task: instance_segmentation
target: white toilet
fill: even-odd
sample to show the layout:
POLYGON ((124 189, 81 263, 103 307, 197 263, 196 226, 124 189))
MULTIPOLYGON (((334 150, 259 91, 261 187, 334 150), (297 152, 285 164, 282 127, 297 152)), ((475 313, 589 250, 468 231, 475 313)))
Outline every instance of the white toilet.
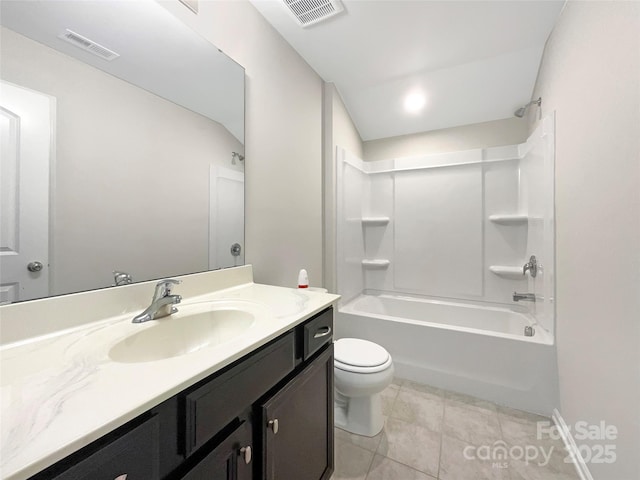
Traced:
POLYGON ((384 348, 377 344, 366 340, 351 338, 344 338, 336 341, 334 347, 335 417, 335 425, 340 428, 349 432, 370 437, 379 433, 383 429, 384 420, 382 409, 381 392, 392 382, 394 371, 392 359, 390 355, 384 348))

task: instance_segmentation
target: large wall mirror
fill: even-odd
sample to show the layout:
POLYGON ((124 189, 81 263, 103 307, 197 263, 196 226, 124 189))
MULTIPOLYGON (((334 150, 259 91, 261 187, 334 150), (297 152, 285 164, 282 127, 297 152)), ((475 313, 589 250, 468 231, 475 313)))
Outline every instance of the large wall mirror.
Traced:
POLYGON ((172 276, 244 264, 244 70, 154 0, 118 1, 1 1, 0 165, 0 302, 14 302, 111 286, 172 276))

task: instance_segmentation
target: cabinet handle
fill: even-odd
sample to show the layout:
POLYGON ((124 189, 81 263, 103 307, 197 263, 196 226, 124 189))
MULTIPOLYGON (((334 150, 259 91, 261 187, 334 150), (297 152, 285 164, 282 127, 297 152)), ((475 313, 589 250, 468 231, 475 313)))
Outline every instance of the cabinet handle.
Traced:
POLYGON ((240 457, 241 455, 243 459, 245 463, 245 464, 249 464, 251 462, 252 456, 252 450, 251 446, 245 446, 240 449, 240 457))
POLYGON ((275 420, 269 420, 268 424, 269 428, 271 428, 274 434, 277 434, 279 429, 279 424, 278 419, 273 419, 275 420))
POLYGON ((331 327, 326 326, 319 329, 317 331, 314 335, 314 338, 320 338, 326 336, 330 334, 332 330, 331 327))

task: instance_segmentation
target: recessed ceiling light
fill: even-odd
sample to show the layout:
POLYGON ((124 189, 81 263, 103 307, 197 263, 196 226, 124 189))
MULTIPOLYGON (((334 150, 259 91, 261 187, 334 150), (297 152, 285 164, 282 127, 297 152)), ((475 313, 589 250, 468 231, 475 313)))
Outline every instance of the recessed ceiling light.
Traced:
POLYGON ((421 92, 414 92, 409 94, 405 98, 404 103, 404 107, 407 112, 412 113, 417 113, 421 111, 424 107, 426 103, 426 99, 425 95, 421 92))

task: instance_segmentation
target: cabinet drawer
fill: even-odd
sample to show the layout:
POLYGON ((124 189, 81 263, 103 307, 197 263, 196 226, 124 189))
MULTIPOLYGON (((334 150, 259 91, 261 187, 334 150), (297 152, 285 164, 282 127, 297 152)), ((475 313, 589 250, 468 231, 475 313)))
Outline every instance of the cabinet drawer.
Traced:
POLYGON ((323 346, 331 341, 333 336, 333 307, 322 312, 315 317, 314 317, 304 325, 304 343, 303 360, 306 360, 323 346))
POLYGON ((248 407, 294 369, 294 334, 290 332, 280 339, 236 366, 186 395, 185 400, 185 431, 186 435, 185 450, 188 456, 245 411, 248 407))
POLYGON ((159 479, 158 467, 159 463, 159 424, 156 416, 152 418, 90 455, 59 475, 54 477, 54 480, 114 480, 118 479, 135 480, 154 480, 159 479))

